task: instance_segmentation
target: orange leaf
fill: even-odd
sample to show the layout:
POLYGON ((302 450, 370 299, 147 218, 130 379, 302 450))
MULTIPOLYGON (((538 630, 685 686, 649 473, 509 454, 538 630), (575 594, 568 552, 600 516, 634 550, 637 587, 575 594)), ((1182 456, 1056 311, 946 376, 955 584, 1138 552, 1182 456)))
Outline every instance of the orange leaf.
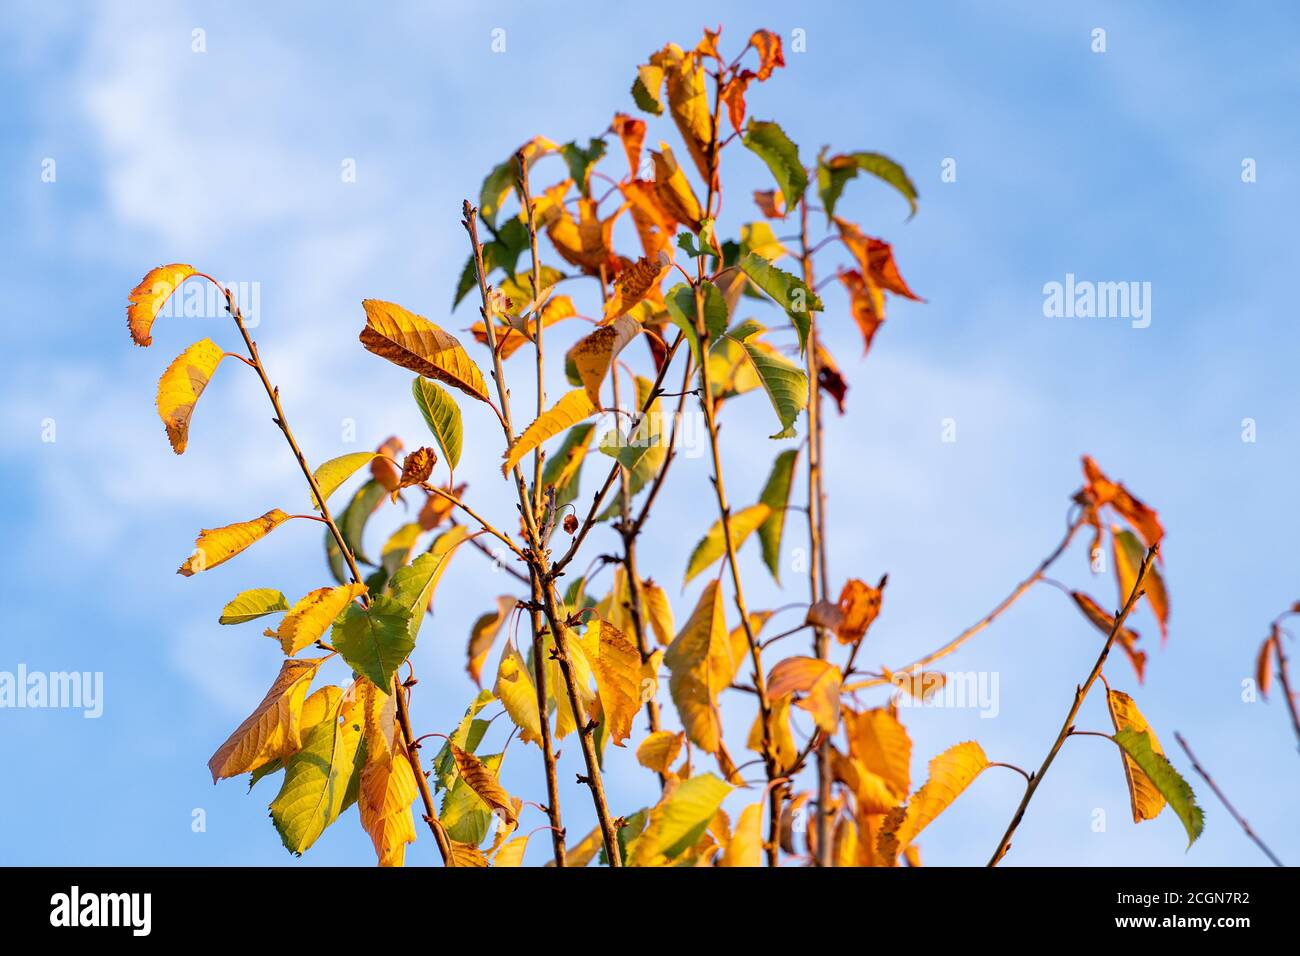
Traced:
POLYGON ((615 114, 610 129, 620 138, 628 159, 630 176, 637 177, 639 169, 641 154, 646 131, 646 125, 644 121, 620 112, 615 114))
POLYGON ((209 339, 204 339, 191 345, 175 359, 161 377, 158 385, 156 406, 167 432, 170 443, 176 454, 182 454, 187 447, 189 423, 198 400, 224 356, 224 351, 209 339))
POLYGON ((312 680, 324 658, 307 660, 285 660, 273 684, 257 707, 216 751, 208 763, 214 782, 253 770, 274 759, 290 756, 301 748, 301 718, 304 700, 312 680))
POLYGON ((263 537, 280 524, 289 519, 289 515, 277 508, 270 511, 259 518, 215 529, 202 529, 196 540, 195 553, 178 569, 178 573, 187 577, 223 563, 238 554, 263 537))
MULTIPOLYGON (((1154 784, 1121 747, 1121 754, 1134 823, 1156 818, 1167 801, 1154 784)), ((1148 735, 1152 751, 1163 756, 1163 750, 1151 728, 1128 694, 1107 688, 1107 705, 1116 732, 1127 730, 1148 735)))
POLYGON ((1097 506, 1110 505, 1128 521, 1144 540, 1149 548, 1162 539, 1164 533, 1156 512, 1128 492, 1124 485, 1110 480, 1089 455, 1081 457, 1087 485, 1085 490, 1097 506))
POLYGON ((489 401, 486 386, 481 372, 455 338, 424 318, 390 302, 368 299, 362 303, 367 315, 367 325, 360 335, 360 340, 366 349, 402 367, 456 388, 481 401, 489 401))
POLYGON ((853 644, 861 640, 880 612, 883 589, 887 581, 887 575, 881 578, 877 586, 873 587, 858 579, 849 579, 844 585, 839 600, 839 608, 843 615, 843 619, 835 629, 837 638, 841 644, 853 644))
POLYGON ((368 592, 365 584, 349 584, 337 587, 323 587, 310 592, 296 603, 285 616, 276 631, 267 630, 266 634, 279 640, 285 655, 292 656, 317 641, 355 598, 368 592))
POLYGON ((767 690, 771 700, 792 693, 802 693, 807 695, 795 705, 811 713, 818 727, 829 734, 834 732, 839 723, 840 693, 842 674, 839 668, 825 660, 815 658, 796 656, 780 661, 769 674, 767 690))
POLYGON ((758 51, 760 58, 760 65, 757 76, 760 81, 764 81, 769 78, 774 69, 785 66, 780 36, 768 30, 758 30, 753 33, 749 42, 758 51))

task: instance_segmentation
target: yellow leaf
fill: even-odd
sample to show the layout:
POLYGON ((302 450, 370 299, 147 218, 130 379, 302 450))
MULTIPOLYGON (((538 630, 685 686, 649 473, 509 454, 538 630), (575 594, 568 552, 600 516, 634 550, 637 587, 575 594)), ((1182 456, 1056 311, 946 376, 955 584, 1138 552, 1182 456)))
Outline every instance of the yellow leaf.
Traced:
POLYGON ((856 823, 852 818, 842 817, 837 821, 833 836, 832 859, 832 865, 836 867, 858 867, 861 854, 859 832, 856 823))
POLYGON ((558 253, 569 263, 582 269, 586 274, 599 276, 603 270, 611 272, 619 266, 612 249, 612 230, 617 219, 626 207, 622 206, 606 219, 600 220, 596 200, 582 198, 579 202, 579 218, 576 222, 563 206, 555 207, 547 227, 547 234, 558 253))
MULTIPOLYGON (((1152 781, 1121 748, 1121 754, 1134 822, 1138 823, 1157 817, 1166 804, 1166 800, 1152 781)), ((1116 732, 1127 730, 1148 735, 1152 751, 1163 755, 1163 750, 1156 736, 1130 696, 1125 693, 1108 689, 1107 694, 1108 709, 1116 732)))
POLYGON ((706 89, 706 72, 696 56, 690 54, 666 65, 665 74, 670 112, 703 179, 707 182, 709 177, 709 150, 714 134, 708 95, 706 89))
POLYGON ((483 665, 494 641, 504 623, 508 620, 518 603, 515 597, 507 595, 497 597, 497 609, 495 613, 490 612, 479 617, 473 624, 467 650, 467 671, 478 686, 482 687, 481 674, 483 665))
POLYGON ((735 829, 717 865, 721 867, 758 867, 762 865, 763 840, 761 831, 763 806, 761 802, 744 807, 736 824, 735 829))
POLYGON ((839 722, 839 701, 842 675, 838 667, 824 660, 799 656, 785 659, 777 664, 769 675, 767 689, 770 700, 791 693, 801 693, 807 695, 795 705, 812 714, 818 727, 829 734, 834 732, 839 722))
MULTIPOLYGON (((328 500, 339 487, 360 468, 368 464, 378 455, 374 452, 356 452, 343 455, 330 460, 321 465, 315 470, 313 477, 324 499, 328 500)), ((312 494, 313 506, 319 510, 320 505, 312 494)))
POLYGON ((834 777, 852 791, 859 811, 872 814, 884 814, 894 809, 907 795, 907 790, 897 791, 881 776, 867 769, 861 761, 841 753, 828 743, 834 777))
POLYGON ((223 563, 243 551, 290 517, 278 508, 270 511, 259 518, 214 529, 203 529, 196 539, 194 552, 177 571, 187 577, 223 563))
POLYGON ((314 590, 298 601, 281 622, 277 630, 267 632, 267 636, 278 638, 285 654, 291 656, 317 641, 345 609, 352 600, 368 591, 364 584, 350 584, 337 587, 326 587, 314 590))
MULTIPOLYGON (((793 737, 790 721, 790 707, 792 700, 792 695, 787 694, 771 701, 771 743, 780 773, 792 768, 798 757, 799 749, 793 737)), ((746 744, 747 748, 759 753, 763 753, 762 724, 761 710, 753 724, 746 744)))
MULTIPOLYGON (((576 844, 566 848, 566 863, 567 867, 581 868, 586 867, 596 855, 603 845, 603 837, 601 829, 598 825, 576 844)), ((546 866, 554 866, 554 860, 548 862, 546 866)))
POLYGON ((590 624, 589 631, 596 630, 597 653, 592 662, 597 687, 610 737, 615 746, 623 747, 631 731, 632 723, 641 703, 641 678, 642 660, 637 647, 617 628, 605 621, 596 620, 590 624))
POLYGON ((843 614, 843 619, 835 629, 837 638, 841 644, 852 644, 861 640, 879 613, 886 579, 883 576, 878 586, 873 587, 858 579, 849 579, 844 585, 839 600, 839 608, 843 614))
POLYGON ((181 455, 187 447, 189 423, 198 400, 225 354, 223 350, 209 339, 204 339, 191 345, 175 359, 160 378, 156 399, 156 406, 167 432, 173 451, 181 455))
POLYGON ((899 853, 906 849, 915 837, 952 803, 990 763, 978 743, 969 741, 955 745, 929 762, 929 779, 912 797, 907 805, 895 808, 885 817, 878 835, 877 849, 888 865, 895 865, 899 853))
POLYGON ((670 671, 670 692, 689 739, 698 746, 711 753, 719 751, 722 740, 722 728, 717 702, 718 693, 730 683, 735 671, 725 620, 721 588, 715 579, 706 586, 691 616, 665 653, 664 661, 670 671))
POLYGON ((255 710, 216 751, 208 763, 214 782, 253 770, 274 759, 289 756, 301 748, 301 717, 308 688, 323 659, 285 660, 275 681, 255 710))
POLYGON ((136 345, 148 347, 151 343, 151 327, 163 305, 185 280, 197 272, 192 266, 185 264, 171 264, 157 267, 149 272, 130 293, 127 311, 129 332, 136 345))
POLYGON ((491 861, 493 867, 521 867, 529 838, 526 834, 510 840, 502 845, 493 856, 491 861))
POLYGON ((541 730, 536 687, 530 670, 512 642, 508 640, 500 659, 496 682, 493 692, 503 704, 509 717, 521 731, 521 740, 525 742, 540 742, 541 730))
POLYGON ((844 724, 850 752, 869 771, 880 776, 901 796, 910 792, 910 764, 912 747, 910 736, 894 714, 888 708, 876 708, 857 713, 846 708, 844 712, 844 724))
POLYGON ((664 590, 651 579, 646 579, 642 584, 642 596, 649 623, 659 643, 666 646, 671 643, 675 632, 675 623, 671 604, 664 590))
POLYGON ((576 343, 570 351, 569 356, 584 386, 587 398, 594 407, 601 407, 600 388, 618 353, 643 329, 636 319, 626 315, 619 315, 608 324, 600 326, 576 343))
POLYGON ((699 230, 704 213, 685 175, 678 165, 669 146, 661 142, 661 151, 651 151, 655 168, 655 195, 659 205, 674 221, 686 224, 694 231, 699 230))
POLYGON ((534 420, 516 440, 513 446, 506 453, 502 470, 507 476, 523 457, 545 441, 595 413, 596 409, 584 389, 574 389, 559 399, 553 407, 534 420))
POLYGON ((489 401, 485 382, 481 372, 455 338, 424 318, 393 303, 369 299, 362 302, 367 316, 367 325, 360 335, 360 340, 366 349, 402 367, 456 388, 481 401, 489 401))
POLYGON ((476 845, 452 840, 450 844, 451 848, 451 865, 456 867, 477 868, 485 868, 489 865, 486 856, 476 845))
POLYGON ((498 782, 495 774, 491 771, 474 755, 449 742, 449 747, 461 776, 480 798, 511 827, 517 825, 517 812, 510 797, 498 782))
MULTIPOLYGON (((684 585, 715 562, 726 553, 726 544, 722 520, 718 519, 698 543, 690 556, 685 576, 684 585)), ((770 505, 760 503, 744 509, 730 516, 730 528, 733 547, 738 551, 755 530, 771 515, 770 505)))
POLYGON ((643 766, 660 774, 667 775, 673 763, 681 751, 685 737, 685 733, 660 730, 649 734, 636 749, 637 761, 643 766))
POLYGON ((405 845, 415 841, 416 835, 411 807, 418 794, 416 779, 401 737, 401 730, 395 718, 395 700, 367 679, 361 678, 358 683, 364 714, 365 763, 361 770, 358 792, 358 809, 362 826, 371 837, 380 866, 403 866, 405 845))

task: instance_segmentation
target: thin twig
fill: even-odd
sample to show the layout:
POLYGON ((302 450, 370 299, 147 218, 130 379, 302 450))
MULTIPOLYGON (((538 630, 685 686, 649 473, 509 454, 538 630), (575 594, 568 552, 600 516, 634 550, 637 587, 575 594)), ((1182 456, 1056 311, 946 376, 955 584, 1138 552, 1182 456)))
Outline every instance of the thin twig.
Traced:
POLYGON ((1241 827, 1248 838, 1253 841, 1275 866, 1284 867, 1283 863, 1253 830, 1250 825, 1234 807, 1209 774, 1200 764, 1181 733, 1175 732, 1175 738, 1188 757, 1196 773, 1201 776, 1230 814, 1241 827))
POLYGON ((1009 850, 1011 839, 1020 823, 1032 798, 1059 751, 1072 731, 1074 721, 1086 696, 1100 674, 1116 637, 1137 600, 1143 593, 1141 585, 1159 550, 1159 542, 1151 546, 1138 570, 1132 589, 1121 611, 1117 613, 1109 634, 1086 681, 1076 688, 1074 700, 1057 737, 1039 769, 1032 777, 1007 829, 988 863, 989 868, 996 866, 1009 850))

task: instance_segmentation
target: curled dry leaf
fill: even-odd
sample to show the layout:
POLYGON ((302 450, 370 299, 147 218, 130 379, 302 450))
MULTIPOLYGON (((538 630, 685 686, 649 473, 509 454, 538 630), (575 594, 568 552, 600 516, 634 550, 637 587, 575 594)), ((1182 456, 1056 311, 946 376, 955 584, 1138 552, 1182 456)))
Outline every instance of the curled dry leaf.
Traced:
POLYGON ((887 575, 883 575, 877 586, 873 587, 858 579, 849 579, 842 589, 838 606, 843 615, 843 621, 835 628, 837 637, 841 644, 854 644, 861 640, 880 612, 884 587, 887 582, 887 575))
POLYGON ((564 531, 570 535, 574 535, 577 531, 579 527, 579 523, 577 517, 571 513, 565 516, 562 525, 564 531))
POLYGON ((769 219, 784 219, 786 215, 784 200, 784 194, 776 190, 756 190, 753 194, 754 201, 764 216, 769 219))
POLYGON ((1082 461, 1086 483, 1085 492, 1097 507, 1110 505, 1136 530, 1149 548, 1162 540, 1164 532, 1156 512, 1130 493, 1123 484, 1111 481, 1090 456, 1084 455, 1082 461))
POLYGON ((658 205, 676 222, 688 225, 694 231, 698 232, 704 217, 704 211, 683 171, 679 167, 669 146, 662 142, 660 151, 652 151, 655 169, 654 190, 658 205))
MULTIPOLYGON (((1109 635, 1114 625, 1114 617, 1103 609, 1096 601, 1083 592, 1071 591, 1070 595, 1084 615, 1102 634, 1109 635)), ((1147 656, 1145 652, 1138 649, 1137 644, 1140 634, 1123 625, 1116 634, 1115 642, 1125 653, 1133 667, 1140 684, 1144 679, 1144 673, 1147 656)))
POLYGON ((619 315, 608 324, 600 326, 578 341, 569 352, 569 357, 584 387, 587 397, 594 408, 601 408, 600 388, 614 361, 623 348, 643 330, 640 322, 628 315, 619 315))
POLYGON ((684 732, 661 731, 650 733, 637 747, 636 758, 641 765, 662 775, 667 775, 682 749, 685 738, 684 732))
POLYGON ((666 264, 643 256, 622 271, 615 282, 613 292, 604 307, 604 318, 606 322, 622 316, 643 300, 659 301, 662 309, 662 291, 659 285, 668 268, 666 264))
POLYGON ((476 684, 481 687, 481 672, 487 656, 498 634, 519 602, 516 597, 509 595, 502 595, 497 598, 497 610, 480 616, 473 624, 467 650, 467 670, 476 684))
POLYGON ((866 278, 857 270, 846 269, 839 272, 838 276, 850 298, 850 311, 863 340, 863 356, 867 355, 877 332, 885 320, 885 299, 880 287, 866 278))
POLYGON ((772 31, 761 29, 756 31, 751 35, 749 43, 759 54, 760 63, 756 78, 761 81, 766 81, 775 69, 786 65, 784 59, 780 36, 772 31))
MULTIPOLYGON (((429 493, 419 513, 417 520, 421 528, 426 531, 435 529, 444 523, 454 510, 455 506, 448 498, 438 494, 429 493)), ((449 485, 442 486, 442 490, 456 499, 462 499, 467 486, 464 482, 454 487, 449 485)))
POLYGON ((861 272, 873 284, 895 294, 917 301, 925 301, 912 292, 900 274, 894 259, 891 245, 879 239, 867 236, 854 224, 837 217, 835 221, 842 242, 857 261, 861 272))
POLYGON ((151 327, 163 305, 186 279, 196 274, 196 270, 190 265, 177 263, 157 267, 149 272, 131 292, 127 309, 128 326, 132 339, 136 345, 147 347, 152 343, 151 327))
POLYGON ((371 476, 390 493, 397 491, 400 484, 400 474, 394 462, 404 449, 404 443, 396 436, 390 436, 377 448, 376 455, 371 462, 371 476))
POLYGON ((259 518, 214 529, 202 529, 195 542, 195 551, 178 570, 179 574, 187 577, 223 563, 243 551, 290 517, 278 508, 270 511, 259 518))
POLYGON ((630 176, 635 177, 639 171, 642 148, 646 131, 646 122, 621 112, 614 115, 611 125, 611 129, 620 139, 627 155, 630 176))
POLYGON ((828 601, 818 601, 809 606, 805 618, 805 624, 815 627, 834 630, 844 621, 845 615, 838 604, 828 601))
POLYGON ((1261 697, 1266 698, 1271 687, 1273 674, 1273 660, 1276 643, 1279 639, 1278 626, 1275 624, 1269 637, 1262 643, 1257 658, 1255 673, 1256 685, 1261 697))
POLYGON ((182 454, 187 446, 189 424, 198 400, 224 356, 225 352, 208 338, 191 345, 172 362, 159 380, 156 399, 156 407, 165 427, 172 448, 176 454, 182 454))
POLYGON ((407 454, 403 462, 398 489, 420 484, 428 480, 438 459, 437 453, 431 447, 421 447, 407 454))

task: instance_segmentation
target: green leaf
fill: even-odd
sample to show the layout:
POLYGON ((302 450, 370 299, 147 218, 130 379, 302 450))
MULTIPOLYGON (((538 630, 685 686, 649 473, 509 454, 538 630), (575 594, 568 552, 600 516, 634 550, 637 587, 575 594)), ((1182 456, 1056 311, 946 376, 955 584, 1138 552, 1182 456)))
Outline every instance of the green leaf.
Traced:
POLYGON ((590 197, 589 178, 591 167, 604 156, 607 147, 602 138, 592 138, 585 150, 574 142, 566 143, 561 149, 561 154, 568 168, 570 175, 577 185, 583 196, 590 197))
MULTIPOLYGON (((378 481, 371 479, 359 488, 342 514, 338 517, 337 524, 345 542, 358 562, 374 565, 365 555, 362 546, 363 535, 366 524, 380 503, 387 496, 387 491, 378 481)), ((333 540, 332 534, 327 530, 327 553, 333 540)), ((346 583, 346 579, 340 574, 336 574, 336 578, 342 583, 346 583)), ((343 567, 341 554, 338 558, 339 568, 343 567)))
POLYGON ((416 378, 412 383, 413 396, 451 471, 457 467, 462 453, 463 429, 460 409, 450 394, 435 382, 421 376, 416 378))
MULTIPOLYGON (((439 816, 449 835, 454 841, 476 845, 483 841, 489 831, 493 817, 492 809, 457 772, 455 779, 444 798, 439 816)), ((481 762, 490 773, 497 775, 504 755, 499 753, 480 757, 481 762)))
POLYGON ((743 140, 744 145, 767 164, 784 196, 787 209, 793 209, 799 204, 807 187, 807 173, 799 156, 797 147, 777 123, 750 119, 743 140))
POLYGON ((542 476, 542 486, 554 486, 556 494, 556 507, 561 508, 574 500, 578 494, 581 471, 595 427, 594 423, 584 422, 570 428, 561 446, 545 463, 542 476))
POLYGON ((798 333, 801 353, 806 349, 811 322, 809 312, 823 311, 823 305, 819 297, 799 278, 774 266, 763 257, 751 252, 741 258, 740 268, 758 287, 775 301, 790 317, 798 333))
POLYGON ((769 437, 773 439, 795 438, 794 423, 806 405, 808 397, 808 380, 805 372, 778 355, 759 348, 747 341, 742 344, 777 414, 782 427, 781 431, 769 437))
POLYGON ((507 196, 514 188, 517 178, 517 164, 513 156, 493 168, 484 181, 480 192, 479 217, 490 227, 495 227, 497 217, 507 196))
POLYGON ((244 623, 270 614, 289 610, 290 606, 282 592, 275 589, 267 588, 242 591, 225 606, 219 619, 220 624, 227 625, 244 623))
MULTIPOLYGON (((678 283, 665 296, 665 304, 670 319, 686 336, 698 365, 700 361, 699 341, 696 329, 696 292, 687 283, 678 283)), ((704 324, 710 338, 717 339, 725 333, 729 316, 725 298, 717 286, 706 280, 701 287, 704 310, 704 324)))
POLYGON ((826 161, 823 152, 818 158, 817 172, 819 193, 828 222, 832 219, 835 207, 846 183, 855 177, 859 171, 865 172, 894 187, 908 202, 910 209, 909 219, 916 214, 918 194, 916 188, 900 164, 880 153, 864 151, 838 155, 826 161))
POLYGON ((457 547, 468 538, 469 531, 464 525, 455 525, 435 539, 428 551, 394 573, 389 586, 388 595, 394 602, 409 613, 409 639, 413 645, 440 579, 457 547))
POLYGON ((660 97, 663 81, 663 68, 651 65, 643 65, 638 68, 638 74, 631 89, 634 100, 639 108, 655 115, 662 115, 663 107, 660 97))
MULTIPOLYGON (((312 475, 321 492, 321 496, 327 501, 336 490, 359 469, 366 465, 378 455, 374 452, 356 452, 343 455, 330 460, 319 466, 312 475)), ((311 504, 318 510, 322 509, 313 491, 311 504)))
MULTIPOLYGON (((1147 548, 1133 532, 1112 526, 1113 552, 1116 578, 1120 594, 1119 599, 1121 606, 1135 586, 1137 573, 1145 557, 1147 548)), ((1142 582, 1145 599, 1150 606, 1161 629, 1162 641, 1167 637, 1168 593, 1158 569, 1153 562, 1142 582)))
POLYGON ((425 530, 418 522, 410 522, 401 526, 391 535, 382 548, 380 562, 386 579, 391 577, 405 565, 418 539, 425 530))
POLYGON ((390 688, 393 674, 410 653, 415 644, 411 625, 412 611, 390 595, 382 594, 375 597, 368 608, 352 603, 336 621, 331 628, 331 643, 350 667, 370 680, 381 689, 390 688))
MULTIPOLYGON (((726 542, 721 518, 710 527, 703 538, 698 542, 689 559, 683 586, 714 563, 726 553, 726 542)), ((733 545, 737 552, 752 533, 758 529, 772 512, 768 504, 760 503, 731 515, 730 526, 733 545)))
MULTIPOLYGON (((508 220, 497 230, 495 239, 483 245, 484 270, 489 277, 497 269, 509 276, 515 272, 519 256, 530 247, 530 240, 527 227, 523 221, 516 217, 508 220)), ((477 288, 477 272, 475 259, 472 254, 466 262, 457 285, 452 308, 456 307, 463 298, 477 288)))
POLYGON ((646 832, 654 834, 657 851, 672 859, 694 846, 717 812, 723 800, 734 789, 711 772, 694 776, 681 783, 660 811, 658 827, 646 832))
POLYGON ((1113 739, 1151 781, 1179 817, 1189 838, 1188 849, 1203 832, 1204 821, 1202 809, 1196 804, 1194 792, 1165 756, 1153 751, 1148 733, 1122 729, 1114 735, 1113 739))
POLYGON ((716 226, 713 218, 705 218, 701 223, 698 231, 699 247, 696 246, 695 237, 691 232, 681 232, 677 238, 677 245, 692 258, 697 258, 708 255, 720 260, 724 258, 724 253, 718 247, 716 239, 716 226))
POLYGON ((780 552, 787 507, 793 478, 793 468, 798 456, 798 449, 789 449, 780 453, 776 458, 759 500, 771 509, 771 513, 758 530, 764 562, 776 582, 780 584, 780 552))
MULTIPOLYGON (((343 702, 341 697, 339 703, 328 718, 315 725, 304 739, 302 749, 289 758, 280 791, 270 805, 271 818, 286 848, 295 855, 307 850, 344 809, 362 764, 361 725, 357 718, 341 723, 338 719, 343 702)), ((359 708, 352 711, 359 718, 359 708)))
POLYGON ((742 226, 739 250, 739 255, 756 254, 769 261, 774 261, 789 252, 775 235, 770 224, 764 219, 742 226))
MULTIPOLYGON (((475 719, 478 713, 496 698, 492 692, 486 689, 479 692, 471 703, 457 727, 449 736, 451 741, 463 750, 473 753, 481 740, 490 722, 475 719)), ((457 768, 448 744, 445 742, 433 760, 433 769, 435 788, 439 790, 449 788, 457 777, 457 768)))

